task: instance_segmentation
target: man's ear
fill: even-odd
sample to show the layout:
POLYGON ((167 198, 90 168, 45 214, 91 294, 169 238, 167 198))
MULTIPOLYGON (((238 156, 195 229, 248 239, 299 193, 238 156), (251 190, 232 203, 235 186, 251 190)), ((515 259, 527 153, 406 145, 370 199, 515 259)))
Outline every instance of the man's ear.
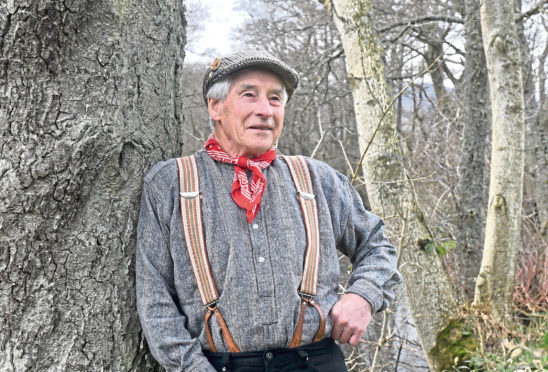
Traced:
POLYGON ((222 100, 209 97, 208 98, 208 111, 211 118, 215 121, 221 120, 220 119, 220 109, 222 105, 221 101, 222 100))

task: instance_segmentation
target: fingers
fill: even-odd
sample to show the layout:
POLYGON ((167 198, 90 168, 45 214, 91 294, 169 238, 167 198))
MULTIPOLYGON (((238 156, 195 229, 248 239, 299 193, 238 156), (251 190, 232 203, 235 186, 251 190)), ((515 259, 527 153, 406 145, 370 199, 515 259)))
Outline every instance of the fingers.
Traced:
POLYGON ((338 302, 334 305, 329 314, 332 326, 331 334, 331 338, 338 341, 342 344, 348 343, 354 346, 358 344, 371 318, 371 308, 368 302, 359 296, 351 294, 347 294, 338 302))
POLYGON ((340 344, 345 344, 349 341, 351 337, 354 337, 355 333, 355 331, 348 327, 346 327, 343 331, 341 335, 338 340, 340 344))
POLYGON ((363 335, 364 329, 347 326, 344 327, 340 325, 342 324, 338 324, 332 329, 331 334, 331 338, 337 341, 342 344, 350 343, 353 347, 358 344, 361 337, 363 335))
POLYGON ((332 327, 331 334, 331 338, 338 341, 342 344, 349 343, 354 346, 358 343, 365 329, 362 323, 355 324, 351 319, 349 320, 345 318, 345 314, 340 314, 335 307, 330 314, 330 316, 332 327))
POLYGON ((354 333, 350 338, 348 342, 350 345, 355 346, 358 344, 361 339, 361 338, 363 334, 363 330, 362 332, 358 334, 359 333, 354 333))
POLYGON ((344 325, 341 324, 331 317, 332 330, 331 331, 331 338, 335 340, 340 340, 342 334, 344 329, 344 325))

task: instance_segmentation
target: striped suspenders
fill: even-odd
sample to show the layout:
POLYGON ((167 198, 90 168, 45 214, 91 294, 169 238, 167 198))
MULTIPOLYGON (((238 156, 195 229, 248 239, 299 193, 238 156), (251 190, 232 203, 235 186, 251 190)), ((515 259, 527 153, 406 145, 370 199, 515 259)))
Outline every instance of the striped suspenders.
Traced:
POLYGON ((178 168, 180 198, 181 216, 186 245, 203 304, 207 309, 205 320, 206 333, 211 351, 217 351, 214 345, 209 325, 209 321, 212 314, 215 314, 221 327, 222 332, 230 352, 241 352, 231 335, 220 311, 217 307, 219 296, 218 291, 213 278, 207 254, 203 229, 201 212, 198 170, 196 164, 194 155, 176 159, 178 168))
MULTIPOLYGON (((181 216, 186 245, 202 301, 207 310, 205 318, 205 329, 211 351, 217 351, 214 345, 209 325, 210 315, 215 314, 230 352, 241 352, 232 337, 221 313, 217 306, 219 294, 213 278, 207 254, 201 214, 199 178, 194 155, 175 159, 178 167, 181 216)), ((313 191, 312 183, 307 163, 303 157, 291 156, 283 156, 290 170, 297 192, 297 197, 301 207, 307 240, 303 271, 303 277, 298 291, 302 299, 298 322, 289 347, 293 348, 299 346, 301 342, 305 310, 307 305, 313 306, 318 312, 320 316, 320 325, 313 341, 317 342, 323 338, 325 327, 325 318, 323 312, 314 300, 317 290, 320 246, 319 245, 319 232, 317 206, 313 191)))
POLYGON ((319 237, 319 229, 317 207, 311 178, 307 163, 305 158, 298 156, 282 156, 287 163, 297 191, 297 196, 301 209, 306 232, 307 242, 303 271, 303 276, 299 289, 299 293, 302 299, 299 319, 291 342, 289 346, 291 348, 298 347, 301 342, 305 311, 307 305, 313 306, 318 312, 320 316, 320 326, 312 342, 320 341, 323 337, 325 326, 325 318, 321 309, 314 300, 317 293, 318 274, 320 250, 319 237))

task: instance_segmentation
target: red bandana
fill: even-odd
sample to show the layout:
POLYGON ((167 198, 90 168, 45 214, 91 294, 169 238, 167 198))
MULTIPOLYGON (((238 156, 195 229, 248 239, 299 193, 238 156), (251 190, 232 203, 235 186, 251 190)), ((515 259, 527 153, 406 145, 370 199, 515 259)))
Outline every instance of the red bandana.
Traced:
POLYGON ((249 159, 244 156, 234 157, 227 154, 219 145, 212 133, 206 143, 205 147, 207 152, 211 158, 217 161, 230 164, 234 164, 235 174, 234 181, 232 187, 232 198, 238 206, 246 210, 247 218, 250 224, 257 214, 260 207, 261 199, 266 186, 266 179, 261 171, 269 166, 272 161, 276 158, 276 151, 274 147, 269 150, 265 153, 253 159, 249 159), (253 174, 250 187, 248 181, 245 169, 251 170, 253 174))

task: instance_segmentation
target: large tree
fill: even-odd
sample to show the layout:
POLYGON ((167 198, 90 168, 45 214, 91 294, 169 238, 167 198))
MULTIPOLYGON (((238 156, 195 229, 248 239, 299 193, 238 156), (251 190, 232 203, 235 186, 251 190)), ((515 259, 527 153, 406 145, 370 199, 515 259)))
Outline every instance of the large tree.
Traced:
POLYGON ((520 57, 519 40, 513 14, 513 0, 483 0, 481 7, 481 25, 489 79, 492 114, 492 145, 489 196, 484 250, 480 272, 477 282, 474 303, 486 306, 500 319, 507 322, 511 320, 513 311, 512 300, 517 253, 520 246, 520 232, 523 186, 524 152, 524 100, 520 57))
POLYGON ((22 0, 0 2, 0 258, 0 370, 11 371, 65 370, 70 371, 110 370, 154 370, 157 366, 146 350, 135 308, 134 281, 134 253, 136 224, 142 175, 158 159, 171 157, 181 152, 181 89, 185 39, 185 23, 182 0, 117 1, 113 2, 89 1, 22 0))

